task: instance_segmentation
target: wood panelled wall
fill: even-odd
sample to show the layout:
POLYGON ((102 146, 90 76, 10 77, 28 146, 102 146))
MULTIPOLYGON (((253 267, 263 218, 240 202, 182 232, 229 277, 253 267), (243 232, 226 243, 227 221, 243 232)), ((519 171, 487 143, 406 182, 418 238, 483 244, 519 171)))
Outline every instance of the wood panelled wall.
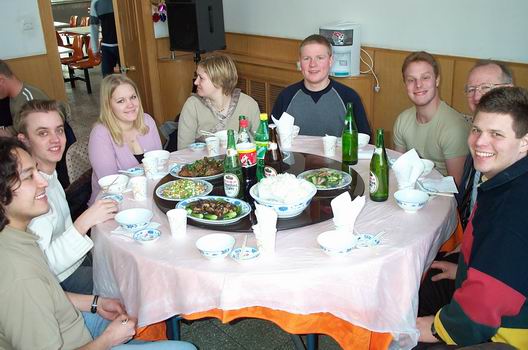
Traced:
MULTIPOLYGON (((226 33, 227 52, 236 59, 239 76, 239 86, 250 95, 257 100, 262 111, 270 111, 277 95, 283 87, 301 79, 301 75, 297 68, 299 40, 232 33, 226 33)), ((404 58, 410 53, 407 51, 393 50, 369 47, 362 47, 373 57, 375 70, 380 82, 381 89, 378 94, 373 91, 375 82, 371 75, 362 74, 358 77, 340 78, 339 81, 354 88, 361 97, 373 128, 383 127, 386 131, 386 145, 392 145, 392 127, 398 114, 411 105, 404 88, 401 72, 401 68, 404 58)), ((157 39, 161 83, 164 105, 163 121, 173 119, 179 112, 191 90, 191 81, 194 69, 192 55, 178 52, 176 60, 167 60, 169 53, 168 38, 157 39)), ((462 113, 469 113, 463 89, 468 73, 476 60, 471 58, 440 55, 434 55, 439 62, 441 75, 440 90, 441 98, 462 113)), ((528 64, 508 63, 514 74, 516 85, 528 88, 528 64)), ((363 63, 360 69, 364 72, 367 68, 363 63)))
MULTIPOLYGON (((6 60, 12 71, 23 81, 40 88, 51 98, 61 100, 66 100, 66 96, 61 67, 56 41, 52 17, 51 4, 49 0, 38 0, 40 17, 43 28, 45 42, 47 54, 34 56, 24 57, 6 60)), ((9 35, 9 33, 4 33, 4 35, 9 35)))

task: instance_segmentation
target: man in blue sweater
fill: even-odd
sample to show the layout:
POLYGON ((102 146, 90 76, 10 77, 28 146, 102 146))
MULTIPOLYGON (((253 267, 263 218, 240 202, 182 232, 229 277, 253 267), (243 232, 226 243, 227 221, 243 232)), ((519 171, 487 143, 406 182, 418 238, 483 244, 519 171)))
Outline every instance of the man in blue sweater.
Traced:
POLYGON ((119 58, 119 52, 113 6, 112 0, 91 0, 90 11, 90 29, 91 37, 90 46, 95 54, 99 49, 99 27, 101 27, 102 38, 101 45, 101 57, 102 59, 101 66, 103 77, 113 73, 114 67, 120 63, 119 58))
POLYGON ((326 38, 320 35, 311 35, 302 41, 300 48, 300 61, 303 80, 287 87, 279 94, 272 111, 272 115, 279 120, 284 111, 295 117, 295 124, 300 127, 300 134, 304 135, 319 136, 329 135, 340 136, 344 125, 344 117, 346 113, 346 103, 352 102, 357 127, 359 132, 371 135, 370 127, 359 95, 352 89, 329 78, 329 72, 333 63, 332 46, 326 38))

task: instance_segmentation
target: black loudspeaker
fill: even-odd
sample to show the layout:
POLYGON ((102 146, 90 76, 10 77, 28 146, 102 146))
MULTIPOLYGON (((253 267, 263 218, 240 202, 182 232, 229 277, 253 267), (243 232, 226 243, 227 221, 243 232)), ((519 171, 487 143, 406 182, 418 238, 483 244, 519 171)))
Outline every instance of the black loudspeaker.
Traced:
POLYGON ((222 0, 166 0, 168 25, 171 51, 179 50, 203 53, 226 48, 222 0))

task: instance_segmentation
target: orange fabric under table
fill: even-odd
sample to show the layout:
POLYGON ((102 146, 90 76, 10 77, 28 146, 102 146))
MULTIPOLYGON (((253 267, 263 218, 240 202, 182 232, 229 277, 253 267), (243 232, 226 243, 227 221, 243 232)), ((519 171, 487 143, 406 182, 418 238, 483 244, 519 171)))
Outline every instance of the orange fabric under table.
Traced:
POLYGON ((210 317, 214 317, 226 323, 238 318, 256 318, 271 321, 289 333, 296 334, 309 334, 314 333, 330 335, 343 349, 349 349, 360 350, 364 349, 377 350, 388 349, 392 336, 388 333, 383 333, 373 332, 361 327, 353 325, 329 313, 317 313, 306 315, 300 315, 268 308, 264 307, 249 307, 236 310, 226 310, 216 309, 185 315, 183 317, 189 320, 195 320, 210 317))

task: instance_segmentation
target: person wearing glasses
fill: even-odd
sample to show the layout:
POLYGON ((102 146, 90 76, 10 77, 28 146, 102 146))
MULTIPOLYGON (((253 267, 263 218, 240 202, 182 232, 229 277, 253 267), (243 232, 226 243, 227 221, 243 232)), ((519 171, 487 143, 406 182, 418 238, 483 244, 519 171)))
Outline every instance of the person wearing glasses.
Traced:
POLYGON ((347 103, 352 102, 356 124, 360 133, 371 134, 370 127, 359 95, 352 89, 329 78, 329 73, 333 63, 332 46, 326 38, 320 35, 310 35, 301 42, 300 49, 300 68, 304 79, 301 81, 287 87, 279 94, 272 111, 272 115, 278 119, 286 112, 295 117, 295 124, 299 126, 301 135, 322 136, 326 134, 340 137, 343 129, 347 103))
POLYGON ((423 51, 410 53, 404 61, 402 68, 403 79, 408 96, 414 106, 404 111, 398 116, 393 129, 395 150, 402 153, 414 148, 421 158, 429 159, 433 161, 437 170, 445 176, 452 176, 456 184, 459 185, 462 177, 464 162, 469 151, 466 141, 470 127, 461 114, 440 99, 438 86, 440 82, 439 68, 438 64, 432 55, 423 51))

